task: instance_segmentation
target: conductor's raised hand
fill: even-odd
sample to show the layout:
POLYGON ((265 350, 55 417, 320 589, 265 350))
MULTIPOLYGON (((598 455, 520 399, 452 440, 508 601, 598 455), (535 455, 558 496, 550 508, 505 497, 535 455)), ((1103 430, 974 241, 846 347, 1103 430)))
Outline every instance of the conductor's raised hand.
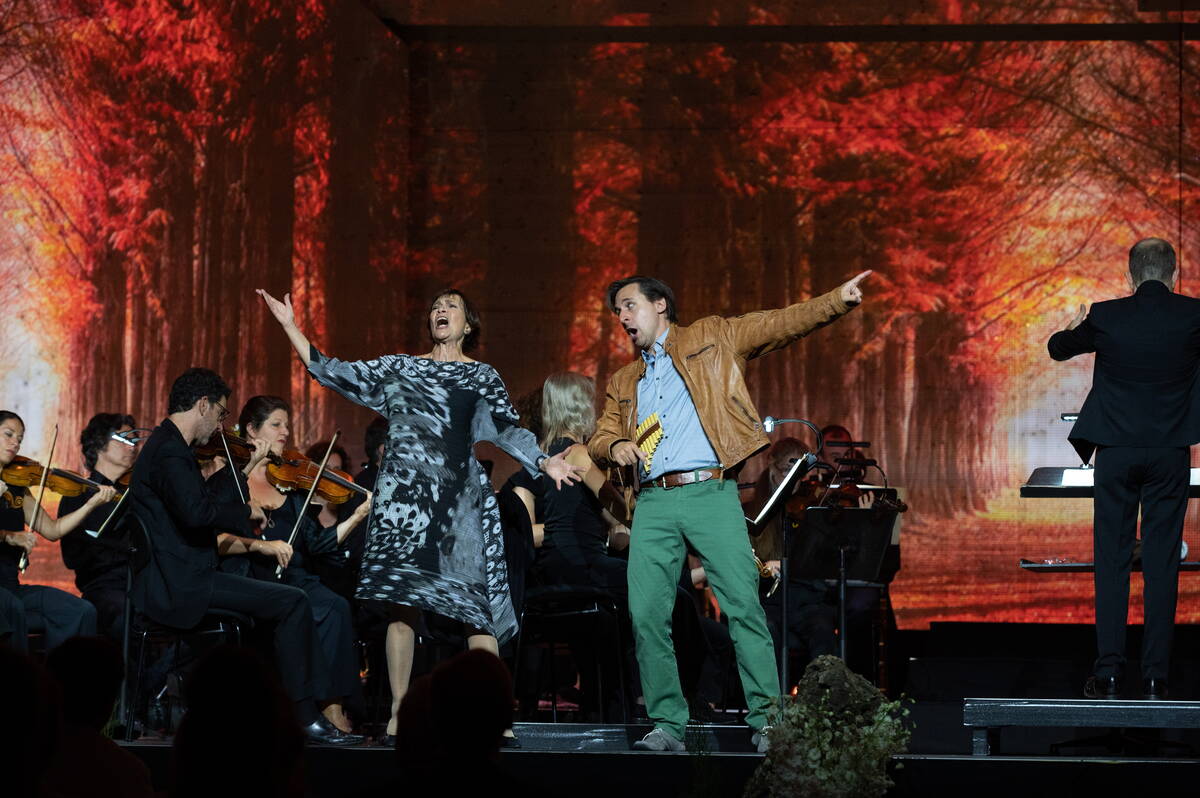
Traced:
POLYGON ((549 477, 554 480, 557 488, 561 490, 564 482, 569 485, 574 483, 581 479, 586 472, 586 468, 568 463, 565 458, 565 451, 541 461, 541 470, 549 477))
POLYGON ((613 461, 622 466, 634 465, 646 460, 646 454, 631 441, 621 441, 613 446, 611 450, 611 456, 613 461))
POLYGON ((262 289, 256 289, 256 291, 263 299, 271 313, 282 326, 287 327, 295 324, 295 317, 290 297, 290 293, 286 293, 282 301, 278 300, 262 289))
POLYGON ((852 278, 841 286, 840 297, 846 304, 853 306, 860 304, 863 300, 863 295, 859 285, 865 278, 872 274, 872 270, 866 270, 852 278))
POLYGON ((1087 309, 1085 305, 1081 304, 1077 313, 1068 325, 1066 329, 1073 330, 1081 324, 1087 315, 1087 309))

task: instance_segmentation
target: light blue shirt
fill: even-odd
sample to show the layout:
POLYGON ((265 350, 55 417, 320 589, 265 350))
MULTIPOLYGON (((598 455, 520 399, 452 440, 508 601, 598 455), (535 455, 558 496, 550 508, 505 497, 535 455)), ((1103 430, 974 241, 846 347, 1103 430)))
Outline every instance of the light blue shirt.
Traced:
POLYGON ((641 352, 647 369, 637 385, 638 424, 657 411, 664 434, 653 456, 649 475, 640 465, 637 470, 643 482, 670 472, 719 467, 719 460, 701 424, 696 408, 684 381, 663 346, 670 329, 660 335, 649 349, 641 352))

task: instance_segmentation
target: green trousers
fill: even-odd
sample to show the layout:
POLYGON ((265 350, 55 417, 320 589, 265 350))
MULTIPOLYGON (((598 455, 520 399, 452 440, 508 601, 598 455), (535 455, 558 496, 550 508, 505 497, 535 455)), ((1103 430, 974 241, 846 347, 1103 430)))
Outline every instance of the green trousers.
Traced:
POLYGON ((749 713, 746 722, 756 730, 766 725, 770 701, 780 693, 772 640, 758 596, 758 575, 735 483, 731 481, 713 480, 667 489, 651 486, 640 491, 631 533, 628 573, 629 604, 646 709, 654 725, 682 741, 690 712, 680 686, 671 632, 671 615, 688 543, 698 554, 722 610, 727 617, 749 713))

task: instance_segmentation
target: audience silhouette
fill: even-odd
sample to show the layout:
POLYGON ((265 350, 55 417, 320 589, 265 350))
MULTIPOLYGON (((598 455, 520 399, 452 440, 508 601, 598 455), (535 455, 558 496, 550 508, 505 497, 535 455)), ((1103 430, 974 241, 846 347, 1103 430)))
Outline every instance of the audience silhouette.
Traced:
POLYGON ((48 769, 56 748, 61 719, 60 693, 42 668, 38 667, 25 653, 0 644, 0 683, 7 686, 5 699, 6 717, 21 720, 0 723, 0 766, 5 774, 4 793, 18 798, 39 795, 39 782, 48 769))
MULTIPOLYGON (((124 673, 120 650, 104 637, 76 637, 51 652, 43 669, 24 653, 0 644, 0 681, 21 688, 9 690, 8 706, 22 723, 0 724, 0 764, 6 767, 6 795, 22 798, 112 795, 145 798, 156 795, 149 770, 139 758, 102 734, 112 719, 124 673)), ((278 677, 254 650, 220 645, 202 656, 183 687, 188 708, 175 736, 167 792, 169 798, 302 798, 310 793, 304 770, 304 733, 278 677)), ((519 794, 526 798, 538 798, 550 793, 515 778, 499 761, 503 735, 512 726, 513 698, 511 675, 502 660, 486 650, 470 650, 447 660, 413 682, 397 714, 396 776, 362 795, 388 795, 401 788, 407 791, 452 786, 451 794, 519 794)))
POLYGON ((61 693, 62 703, 62 723, 52 761, 42 781, 43 794, 58 796, 127 796, 131 798, 149 797, 154 794, 149 770, 143 762, 104 735, 103 731, 112 718, 124 675, 124 666, 120 648, 105 637, 71 637, 47 656, 46 667, 61 693))
POLYGON ((184 687, 188 709, 175 737, 170 793, 173 798, 239 798, 287 798, 306 795, 303 765, 304 734, 280 681, 259 655, 250 649, 219 645, 200 659, 184 687))

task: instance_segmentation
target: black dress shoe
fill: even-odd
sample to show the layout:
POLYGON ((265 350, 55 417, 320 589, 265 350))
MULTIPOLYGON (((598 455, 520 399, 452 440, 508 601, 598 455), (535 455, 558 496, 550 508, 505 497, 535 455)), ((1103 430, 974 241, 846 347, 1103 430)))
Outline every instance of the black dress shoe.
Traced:
POLYGON ((1108 700, 1120 698, 1121 688, 1120 678, 1115 676, 1103 677, 1094 675, 1088 677, 1084 689, 1084 697, 1090 699, 1103 699, 1108 700))
POLYGON ((517 749, 522 747, 518 738, 514 736, 511 737, 502 735, 500 743, 500 748, 517 749))
POLYGON ((362 743, 365 738, 361 735, 343 732, 333 725, 329 720, 322 716, 306 727, 304 731, 309 742, 321 745, 340 746, 358 745, 362 743))
POLYGON ((396 748, 396 736, 391 734, 385 734, 375 740, 375 746, 377 747, 396 748))
POLYGON ((1146 700, 1166 700, 1168 697, 1168 684, 1166 679, 1158 678, 1147 678, 1143 680, 1143 698, 1146 700))

